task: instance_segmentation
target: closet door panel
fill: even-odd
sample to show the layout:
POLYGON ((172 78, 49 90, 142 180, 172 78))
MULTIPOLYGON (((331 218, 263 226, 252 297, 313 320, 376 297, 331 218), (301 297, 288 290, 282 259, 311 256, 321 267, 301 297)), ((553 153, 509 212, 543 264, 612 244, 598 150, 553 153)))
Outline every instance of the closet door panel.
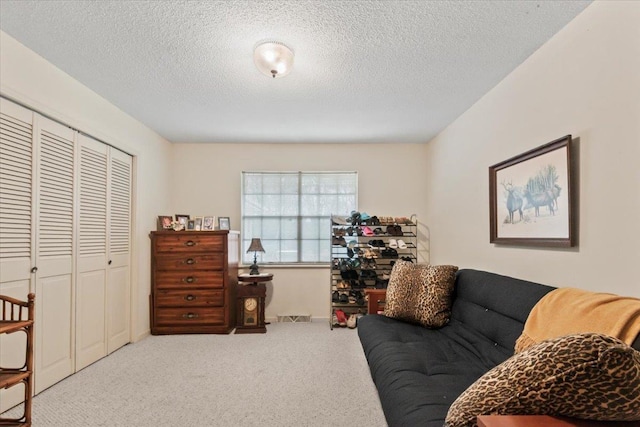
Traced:
MULTIPOLYGON (((0 97, 0 294, 26 301, 32 286, 33 275, 30 270, 33 266, 34 253, 32 243, 34 234, 32 228, 34 184, 33 172, 35 160, 33 154, 33 116, 32 112, 0 97)), ((26 336, 22 333, 0 335, 0 365, 7 367, 24 365, 26 336)), ((0 390, 0 413, 21 402, 24 396, 24 389, 19 386, 0 390)))
POLYGON ((130 240, 131 228, 131 176, 132 160, 130 156, 111 147, 110 152, 109 187, 109 254, 107 284, 107 312, 108 354, 130 342, 130 266, 131 244, 130 240))
POLYGON ((105 319, 106 295, 107 231, 107 200, 108 146, 83 135, 79 135, 79 161, 78 176, 79 184, 78 211, 76 299, 76 371, 83 368, 106 355, 106 323, 105 319))
POLYGON ((37 193, 38 197, 36 245, 36 264, 38 268, 36 279, 36 326, 35 330, 36 344, 35 362, 36 367, 35 390, 39 392, 73 373, 73 353, 72 349, 73 337, 73 284, 74 192, 75 133, 72 129, 38 115, 38 178, 37 193))
POLYGON ((72 318, 71 280, 68 274, 57 276, 53 275, 37 280, 38 286, 37 294, 39 299, 36 309, 36 319, 37 325, 36 334, 36 374, 35 378, 36 394, 73 373, 72 343, 71 322, 72 318))
POLYGON ((76 370, 80 370, 106 355, 105 324, 105 291, 106 271, 102 269, 80 273, 77 285, 77 299, 76 348, 76 370))
MULTIPOLYGON (((0 98, 0 291, 3 287, 2 284, 19 281, 29 281, 31 277, 30 269, 33 265, 32 231, 33 202, 34 170, 33 141, 33 112, 0 98)), ((30 289, 27 285, 24 295, 16 295, 16 297, 26 301, 30 289)))

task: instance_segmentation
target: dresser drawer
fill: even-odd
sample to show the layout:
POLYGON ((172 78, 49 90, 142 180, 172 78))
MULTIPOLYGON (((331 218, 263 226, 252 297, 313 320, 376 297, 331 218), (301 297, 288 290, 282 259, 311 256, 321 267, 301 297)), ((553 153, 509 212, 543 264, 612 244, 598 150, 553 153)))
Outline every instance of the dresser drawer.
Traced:
POLYGON ((157 306, 180 306, 186 309, 192 307, 204 306, 209 307, 222 307, 224 304, 224 294, 223 290, 195 290, 160 290, 156 292, 156 302, 157 306))
POLYGON ((173 270, 157 270, 155 273, 155 285, 156 289, 177 288, 202 289, 203 288, 223 288, 224 284, 224 276, 222 271, 217 271, 195 270, 191 271, 173 270))
POLYGON ((218 308, 200 307, 169 308, 161 307, 156 307, 155 312, 155 316, 156 324, 160 326, 167 325, 192 325, 207 324, 211 325, 218 324, 224 324, 225 320, 225 309, 222 307, 218 308))
POLYGON ((223 252, 225 239, 222 235, 191 234, 187 233, 181 234, 176 233, 175 235, 169 234, 163 236, 155 241, 155 249, 158 254, 188 252, 223 252))
POLYGON ((184 271, 199 270, 224 270, 224 255, 220 253, 200 254, 186 253, 184 254, 167 255, 157 256, 156 259, 156 266, 157 270, 180 270, 184 271))

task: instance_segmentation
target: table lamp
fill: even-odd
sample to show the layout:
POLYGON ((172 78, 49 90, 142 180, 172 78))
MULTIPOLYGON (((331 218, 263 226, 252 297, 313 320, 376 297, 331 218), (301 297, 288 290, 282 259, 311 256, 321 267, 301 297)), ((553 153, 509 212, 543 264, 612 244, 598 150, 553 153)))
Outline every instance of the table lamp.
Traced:
POLYGON ((260 238, 252 238, 250 245, 247 251, 247 253, 254 251, 254 259, 253 263, 250 268, 250 275, 256 275, 260 274, 257 263, 257 252, 265 252, 261 242, 260 238))

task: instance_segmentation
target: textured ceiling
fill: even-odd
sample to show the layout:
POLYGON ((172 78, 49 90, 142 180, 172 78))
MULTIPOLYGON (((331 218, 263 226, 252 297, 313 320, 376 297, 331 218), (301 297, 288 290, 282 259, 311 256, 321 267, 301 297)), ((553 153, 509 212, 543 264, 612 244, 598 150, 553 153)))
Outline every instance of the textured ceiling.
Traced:
POLYGON ((428 142, 577 15, 590 1, 267 1, 36 1, 0 1, 0 28, 132 116, 174 142, 428 142), (257 42, 272 38, 290 45, 296 53, 293 73, 280 79, 271 79, 259 73, 253 63, 253 49, 257 42))

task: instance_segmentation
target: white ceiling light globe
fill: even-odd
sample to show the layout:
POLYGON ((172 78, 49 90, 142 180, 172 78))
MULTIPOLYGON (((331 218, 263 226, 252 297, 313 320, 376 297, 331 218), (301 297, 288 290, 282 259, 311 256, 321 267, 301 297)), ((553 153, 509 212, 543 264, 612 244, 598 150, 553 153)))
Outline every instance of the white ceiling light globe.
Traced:
POLYGON ((257 45, 254 52, 254 61, 259 71, 266 75, 274 78, 279 77, 283 77, 290 73, 293 65, 294 53, 289 47, 280 42, 272 41, 268 41, 257 45))

